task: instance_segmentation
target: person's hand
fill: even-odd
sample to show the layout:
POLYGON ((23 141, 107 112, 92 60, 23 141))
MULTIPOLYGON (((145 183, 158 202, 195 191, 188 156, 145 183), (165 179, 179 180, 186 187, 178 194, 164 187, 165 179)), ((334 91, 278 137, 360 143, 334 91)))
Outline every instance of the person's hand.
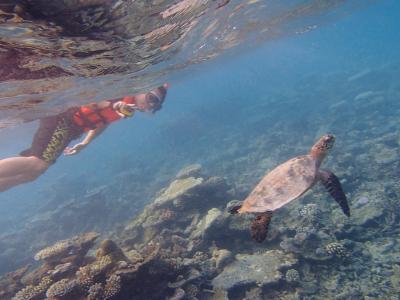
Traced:
POLYGON ((128 104, 122 101, 118 101, 113 104, 113 110, 122 118, 124 118, 132 116, 135 110, 136 106, 136 104, 128 104))
POLYGON ((74 155, 81 151, 86 145, 85 143, 79 143, 71 147, 66 147, 64 150, 64 155, 74 155))

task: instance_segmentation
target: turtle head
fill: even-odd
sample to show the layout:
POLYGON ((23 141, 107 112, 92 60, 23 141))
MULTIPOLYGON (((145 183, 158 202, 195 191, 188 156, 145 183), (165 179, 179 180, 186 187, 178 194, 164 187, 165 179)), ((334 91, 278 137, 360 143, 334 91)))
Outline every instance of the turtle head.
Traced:
POLYGON ((332 149, 333 146, 335 141, 335 136, 331 134, 327 134, 323 136, 312 146, 310 153, 320 164, 322 161, 328 153, 330 149, 332 149))

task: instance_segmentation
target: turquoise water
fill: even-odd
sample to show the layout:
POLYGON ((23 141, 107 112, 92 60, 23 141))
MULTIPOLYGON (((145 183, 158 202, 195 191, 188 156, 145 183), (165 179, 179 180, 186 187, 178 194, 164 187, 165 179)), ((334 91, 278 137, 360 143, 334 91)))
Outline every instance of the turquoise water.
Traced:
MULTIPOLYGON (((230 266, 207 273, 204 265, 192 262, 190 266, 204 274, 198 279, 179 286, 191 298, 189 290, 197 287, 197 299, 209 299, 213 295, 222 299, 332 299, 398 299, 400 292, 399 194, 400 98, 400 36, 399 29, 400 5, 396 0, 374 2, 302 34, 284 37, 221 56, 216 60, 184 70, 180 76, 173 76, 165 105, 161 111, 152 116, 138 113, 135 118, 114 124, 78 156, 63 157, 36 181, 0 194, 0 272, 4 273, 18 268, 31 261, 37 251, 57 241, 88 231, 96 231, 122 244, 132 237, 125 226, 141 214, 145 205, 152 203, 160 189, 167 187, 183 167, 196 163, 201 164, 203 175, 224 178, 229 187, 220 189, 229 196, 204 196, 197 218, 202 218, 209 209, 216 207, 222 211, 229 200, 243 200, 266 172, 289 158, 306 153, 319 136, 328 132, 336 135, 336 144, 324 165, 339 177, 349 202, 352 215, 348 220, 343 216, 337 205, 319 185, 301 199, 277 211, 272 223, 271 236, 262 244, 252 242, 246 229, 234 229, 231 223, 215 227, 198 250, 212 257, 211 247, 230 250, 234 255, 251 255, 268 252, 265 261, 273 265, 269 251, 278 250, 297 262, 281 270, 282 279, 263 284, 261 289, 249 279, 245 284, 228 276, 230 266), (334 243, 341 244, 349 255, 343 259, 337 253, 326 259, 315 258, 315 250, 334 243), (316 224, 295 214, 311 204, 316 204, 320 220, 316 224), (293 281, 288 279, 287 269, 296 270, 300 278, 293 281), (228 286, 228 292, 210 294, 204 291, 228 286), (310 233, 300 243, 297 239, 302 232, 310 233)), ((0 157, 9 157, 27 147, 37 126, 35 121, 0 131, 0 157)), ((185 222, 165 225, 175 234, 184 236, 185 222)), ((170 288, 162 294, 146 295, 151 299, 167 299, 179 288, 170 288)), ((165 272, 165 281, 159 280, 161 290, 178 275, 165 272)), ((195 254, 181 250, 179 256, 193 258, 195 254)), ((127 299, 129 293, 123 290, 115 299, 127 299)), ((185 217, 195 215, 197 211, 188 209, 185 217)), ((180 275, 187 278, 186 269, 180 275)), ((144 299, 139 296, 130 299, 144 299)))

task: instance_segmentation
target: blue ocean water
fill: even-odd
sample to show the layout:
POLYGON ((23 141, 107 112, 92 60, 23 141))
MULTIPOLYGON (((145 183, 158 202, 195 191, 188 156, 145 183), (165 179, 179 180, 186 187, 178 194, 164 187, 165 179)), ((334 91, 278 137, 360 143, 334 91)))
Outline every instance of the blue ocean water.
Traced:
MULTIPOLYGON (((159 190, 168 186, 182 167, 196 163, 201 164, 203 172, 211 176, 219 176, 235 187, 234 196, 242 200, 268 170, 289 158, 306 153, 319 136, 327 132, 336 134, 336 146, 324 164, 338 175, 347 194, 352 212, 350 220, 343 220, 339 210, 320 187, 298 203, 278 213, 275 223, 285 242, 293 232, 294 223, 289 225, 286 216, 310 203, 318 203, 327 222, 319 230, 341 242, 355 253, 353 262, 337 260, 327 263, 310 258, 309 250, 321 245, 306 245, 295 253, 299 258, 297 270, 301 279, 296 285, 277 283, 265 285, 256 298, 251 298, 244 287, 230 291, 227 299, 263 299, 399 299, 400 242, 398 238, 399 170, 400 125, 398 117, 400 110, 400 35, 399 31, 400 3, 394 0, 377 1, 303 34, 276 39, 239 52, 233 52, 201 65, 189 67, 181 77, 174 77, 163 109, 155 115, 137 114, 134 118, 113 124, 86 149, 77 156, 63 157, 36 181, 0 194, 0 249, 0 273, 9 272, 27 263, 38 250, 55 242, 86 231, 97 231, 107 236, 117 235, 130 219, 142 212, 144 206, 152 201, 159 190), (317 281, 318 273, 326 280, 317 281), (366 203, 358 201, 363 197, 367 198, 366 203), (390 240, 392 247, 384 248, 390 240)), ((28 146, 39 122, 35 121, 0 131, 0 158, 11 156, 28 146)), ((236 254, 270 250, 268 243, 244 250, 217 240, 217 248, 224 246, 236 254)), ((291 253, 291 249, 274 240, 270 249, 280 249, 291 253)))

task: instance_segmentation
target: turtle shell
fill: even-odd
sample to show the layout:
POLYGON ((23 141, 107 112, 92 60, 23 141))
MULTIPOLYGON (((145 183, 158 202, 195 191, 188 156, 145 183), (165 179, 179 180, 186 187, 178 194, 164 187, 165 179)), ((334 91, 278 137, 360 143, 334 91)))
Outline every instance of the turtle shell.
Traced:
POLYGON ((244 201, 242 207, 239 209, 239 213, 250 212, 260 212, 273 211, 298 198, 303 194, 314 184, 317 172, 317 167, 315 159, 310 154, 293 158, 276 167, 263 178, 244 201))

